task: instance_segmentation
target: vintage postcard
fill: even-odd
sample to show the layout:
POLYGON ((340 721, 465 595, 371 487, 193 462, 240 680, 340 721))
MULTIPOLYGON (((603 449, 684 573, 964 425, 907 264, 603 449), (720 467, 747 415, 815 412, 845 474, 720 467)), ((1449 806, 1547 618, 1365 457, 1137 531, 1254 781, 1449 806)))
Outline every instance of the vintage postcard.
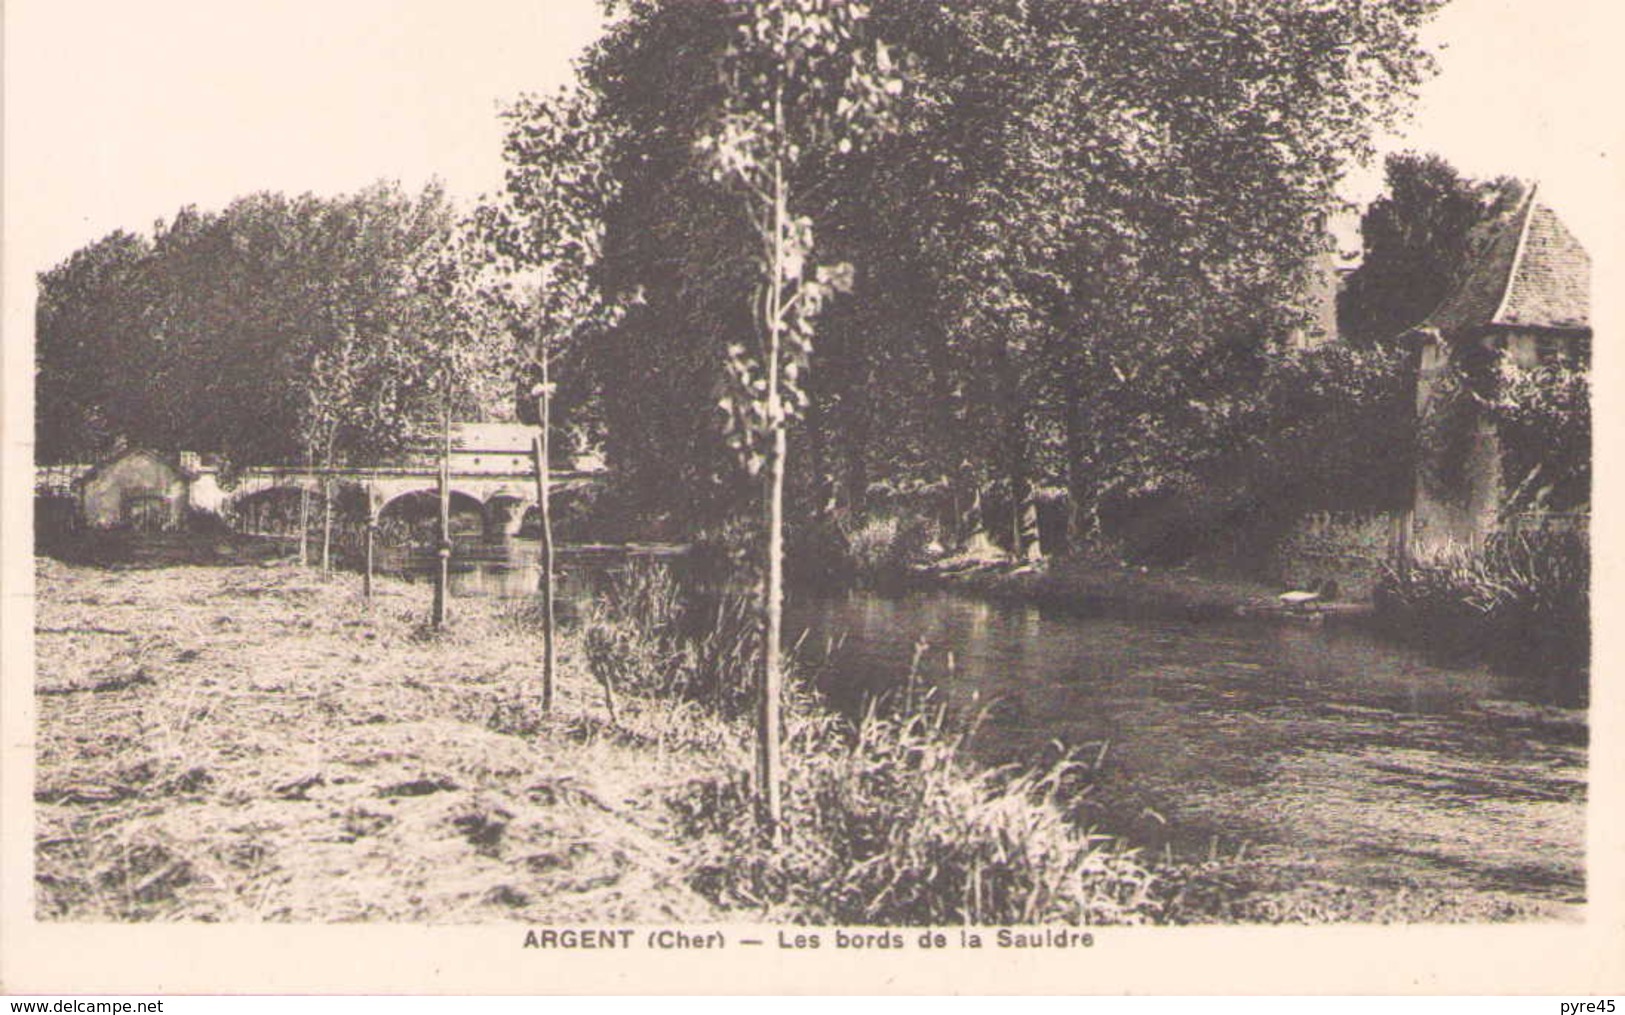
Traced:
POLYGON ((1621 184, 1615 11, 1600 0, 547 0, 271 2, 8 0, 4 9, 4 498, 0 988, 9 993, 1600 993, 1625 984, 1625 762, 1615 614, 1621 184))

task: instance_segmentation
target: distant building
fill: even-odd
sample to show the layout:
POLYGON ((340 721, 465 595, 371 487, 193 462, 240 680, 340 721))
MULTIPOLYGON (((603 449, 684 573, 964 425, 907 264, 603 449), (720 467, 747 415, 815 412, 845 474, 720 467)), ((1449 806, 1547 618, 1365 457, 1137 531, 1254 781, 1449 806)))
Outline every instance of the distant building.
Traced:
POLYGON ((1339 264, 1329 233, 1323 246, 1312 255, 1302 299, 1301 308, 1309 319, 1305 325, 1295 329, 1288 339, 1292 348, 1313 349, 1337 340, 1338 336, 1337 315, 1337 299, 1346 274, 1339 264))
POLYGON ((458 473, 529 473, 534 469, 533 444, 538 429, 524 424, 459 422, 451 426, 451 468, 458 473))
MULTIPOLYGON (((533 473, 534 469, 533 442, 538 433, 537 427, 521 423, 452 422, 450 435, 452 472, 460 475, 533 473)), ((437 464, 442 436, 437 432, 421 431, 412 456, 420 465, 437 464)), ((602 455, 590 451, 574 455, 569 467, 575 471, 599 472, 604 470, 602 455)), ((556 467, 562 461, 555 446, 552 460, 556 467)))
MULTIPOLYGON (((1468 242, 1469 260, 1441 304, 1406 336, 1420 347, 1416 410, 1423 429, 1442 412, 1463 369, 1471 377, 1474 364, 1492 364, 1503 355, 1522 367, 1559 360, 1588 365, 1592 333, 1589 315, 1591 270, 1590 257, 1550 208, 1540 202, 1534 185, 1518 183, 1507 204, 1509 210, 1475 229, 1468 242)), ((1466 431, 1452 468, 1443 471, 1427 458, 1440 450, 1424 447, 1418 466, 1414 506, 1413 546, 1424 553, 1450 545, 1475 545, 1498 526, 1507 492, 1499 437, 1494 422, 1471 401, 1458 399, 1456 411, 1466 413, 1457 423, 1466 431)), ((1495 370, 1480 370, 1481 384, 1496 384, 1495 370)))
POLYGON ((183 523, 188 501, 188 477, 177 460, 147 449, 130 449, 90 469, 77 482, 83 522, 93 528, 130 527, 143 530, 165 530, 177 528, 183 523))

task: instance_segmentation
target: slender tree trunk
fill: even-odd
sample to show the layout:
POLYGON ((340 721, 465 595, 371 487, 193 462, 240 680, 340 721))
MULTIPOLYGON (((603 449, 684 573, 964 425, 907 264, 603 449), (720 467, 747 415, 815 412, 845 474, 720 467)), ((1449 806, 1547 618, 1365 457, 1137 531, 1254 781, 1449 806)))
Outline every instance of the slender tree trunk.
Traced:
MULTIPOLYGON (((542 572, 540 580, 544 625, 543 638, 543 671, 541 708, 544 715, 549 714, 552 707, 556 658, 554 597, 555 581, 555 552, 551 522, 550 497, 550 384, 549 359, 544 337, 538 333, 538 354, 541 370, 541 389, 537 399, 539 431, 533 442, 535 462, 542 559, 542 572)), ((606 700, 610 702, 611 718, 614 722, 613 694, 606 681, 606 700)))
POLYGON ((963 534, 962 540, 965 550, 975 554, 990 554, 996 550, 987 528, 983 486, 979 483, 975 483, 970 491, 969 502, 959 522, 963 534))
POLYGON ((965 460, 970 444, 967 434, 961 432, 961 426, 955 407, 959 400, 956 393, 954 357, 945 331, 933 322, 929 327, 927 340, 928 360, 931 375, 936 432, 933 436, 933 450, 938 466, 949 485, 949 516, 942 520, 947 530, 945 541, 948 545, 969 546, 981 529, 979 485, 970 480, 965 460))
POLYGON ((330 474, 323 477, 323 526, 322 549, 322 573, 324 577, 330 576, 332 572, 331 550, 332 542, 333 498, 333 482, 330 474))
POLYGON ((1006 340, 1001 346, 998 365, 1006 458, 1006 476, 1010 489, 1011 505, 1011 554, 1018 560, 1036 560, 1042 555, 1037 520, 1037 497, 1030 471, 1029 437, 1027 431, 1027 410, 1017 370, 1006 340))
MULTIPOLYGON (((766 486, 767 570, 764 583, 766 621, 764 641, 764 668, 759 720, 759 762, 766 830, 772 844, 778 846, 782 837, 782 762, 781 751, 783 552, 783 497, 787 436, 782 424, 775 427, 766 467, 766 486)), ((771 405, 777 396, 769 396, 771 405)))
POLYGON ((1065 442, 1067 453, 1068 496, 1065 553, 1078 553, 1091 535, 1084 523, 1085 507, 1091 496, 1089 467, 1091 439, 1087 404, 1082 387, 1082 377, 1079 366, 1073 365, 1067 384, 1065 414, 1065 442))
POLYGON ((870 480, 868 451, 871 440, 872 407, 868 393, 869 377, 864 375, 863 381, 852 394, 850 406, 845 407, 851 438, 847 452, 846 484, 848 505, 854 517, 861 519, 867 513, 868 505, 867 493, 870 480))
MULTIPOLYGON (((308 533, 310 508, 308 484, 300 483, 299 564, 307 567, 309 563, 308 533)), ((314 448, 307 442, 305 460, 307 480, 314 469, 314 448)))
POLYGON ((804 453, 812 464, 811 475, 812 490, 809 500, 809 506, 814 518, 820 522, 833 525, 840 516, 842 486, 839 476, 844 450, 834 435, 840 431, 840 423, 837 417, 828 410, 823 400, 814 398, 808 407, 804 427, 807 441, 804 453))
MULTIPOLYGON (((766 562, 763 593, 764 643, 759 702, 758 731, 758 783, 764 826, 769 842, 775 847, 782 841, 781 752, 781 719, 782 673, 781 669, 783 484, 787 444, 782 399, 780 369, 783 335, 784 232, 787 226, 787 186, 779 159, 773 165, 773 232, 767 312, 767 415, 771 436, 765 467, 765 494, 766 562)), ((774 137, 783 137, 782 96, 774 94, 774 137)))
POLYGON ((451 545, 449 521, 450 517, 450 402, 448 381, 448 389, 443 398, 442 411, 442 435, 438 486, 439 502, 439 540, 437 548, 438 563, 434 591, 432 622, 435 628, 442 628, 446 621, 451 545))
POLYGON ((370 487, 367 491, 367 517, 365 535, 365 558, 363 588, 364 598, 371 600, 373 593, 373 579, 375 563, 375 541, 378 522, 377 513, 374 508, 372 492, 370 487))

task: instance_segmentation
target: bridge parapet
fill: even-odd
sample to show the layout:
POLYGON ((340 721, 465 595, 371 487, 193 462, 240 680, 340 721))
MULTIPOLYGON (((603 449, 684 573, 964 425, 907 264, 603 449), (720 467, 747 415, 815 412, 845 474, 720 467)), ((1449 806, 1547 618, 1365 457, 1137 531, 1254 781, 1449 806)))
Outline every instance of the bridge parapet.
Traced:
MULTIPOLYGON (((277 490, 320 492, 328 482, 362 491, 376 513, 403 496, 420 493, 438 493, 438 470, 396 466, 374 468, 343 468, 325 469, 279 468, 246 470, 222 499, 227 507, 249 497, 277 490)), ((518 517, 536 504, 534 472, 452 471, 449 491, 488 506, 497 501, 519 505, 518 517)), ((603 472, 562 471, 550 474, 550 490, 555 494, 592 485, 605 477, 603 472)))

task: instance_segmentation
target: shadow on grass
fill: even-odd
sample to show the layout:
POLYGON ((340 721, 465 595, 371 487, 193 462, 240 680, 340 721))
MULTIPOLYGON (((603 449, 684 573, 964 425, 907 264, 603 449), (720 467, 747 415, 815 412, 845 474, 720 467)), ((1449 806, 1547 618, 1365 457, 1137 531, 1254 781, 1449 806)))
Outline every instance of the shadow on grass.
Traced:
POLYGON ((226 530, 145 533, 126 529, 84 530, 69 534, 36 534, 36 552, 65 563, 115 570, 148 570, 176 566, 236 566, 259 564, 290 557, 294 551, 288 542, 261 537, 245 536, 226 530))

